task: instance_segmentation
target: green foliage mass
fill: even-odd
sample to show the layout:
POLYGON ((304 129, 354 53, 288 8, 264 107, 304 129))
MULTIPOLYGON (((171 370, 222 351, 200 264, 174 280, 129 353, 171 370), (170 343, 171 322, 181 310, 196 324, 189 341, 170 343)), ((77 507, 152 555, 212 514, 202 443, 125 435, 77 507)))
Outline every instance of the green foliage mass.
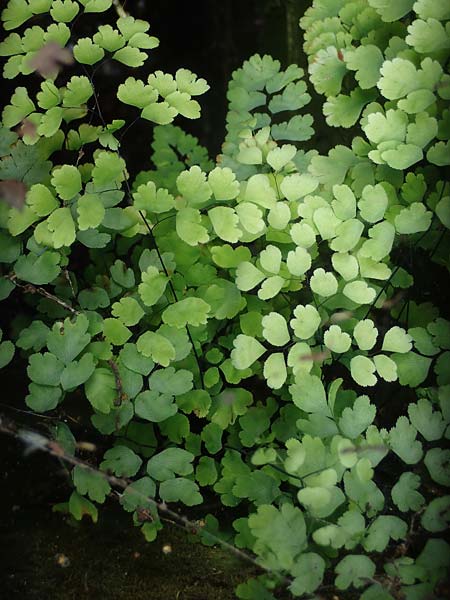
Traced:
MULTIPOLYGON (((162 526, 158 514, 142 525, 141 511, 149 507, 148 496, 193 507, 215 492, 224 506, 241 510, 227 539, 252 554, 268 574, 238 586, 237 597, 251 600, 276 598, 277 586, 287 585, 293 597, 322 597, 323 581, 339 590, 353 589, 363 600, 441 597, 438 587, 449 565, 449 546, 442 536, 449 522, 449 450, 444 447, 450 435, 450 324, 417 288, 411 255, 418 250, 428 266, 449 267, 450 189, 444 170, 450 163, 450 77, 445 71, 450 55, 450 11, 441 0, 314 0, 301 19, 310 83, 324 97, 323 114, 328 127, 343 128, 343 142, 324 155, 304 147, 314 134, 312 116, 304 110, 311 100, 302 68, 290 64, 285 70, 271 56, 253 56, 232 74, 227 96, 229 104, 222 154, 214 161, 196 139, 172 123, 177 118, 197 119, 208 84, 183 67, 172 75, 158 71, 141 80, 128 71, 145 63, 158 43, 145 21, 115 14, 111 0, 9 0, 0 17, 8 34, 0 45, 4 78, 21 80, 1 114, 0 297, 27 306, 0 340, 0 368, 20 356, 28 361, 29 392, 24 401, 33 412, 63 415, 65 401, 73 395, 91 409, 91 423, 111 446, 98 461, 98 468, 130 481, 120 501, 150 541, 162 526), (121 134, 125 120, 103 121, 93 74, 108 59, 122 64, 123 79, 116 98, 136 111, 136 119, 155 124, 149 168, 130 179, 121 134), (76 38, 76 19, 110 10, 107 24, 100 24, 91 38, 76 38), (386 416, 386 390, 396 409, 386 416), (25 86, 36 71, 41 85, 25 86), (419 533, 427 543, 412 543, 419 533)), ((93 518, 112 489, 103 477, 77 465, 68 509, 77 520, 87 513, 93 518)), ((55 437, 63 445, 74 438, 63 422, 55 437)))

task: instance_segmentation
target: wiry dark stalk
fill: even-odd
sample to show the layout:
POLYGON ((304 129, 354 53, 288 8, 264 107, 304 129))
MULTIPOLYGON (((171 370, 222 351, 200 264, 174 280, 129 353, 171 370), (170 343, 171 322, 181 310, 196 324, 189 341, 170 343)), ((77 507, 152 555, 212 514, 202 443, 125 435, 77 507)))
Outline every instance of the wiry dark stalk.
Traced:
POLYGON ((364 317, 363 316, 363 320, 367 319, 371 311, 372 311, 378 300, 387 288, 389 285, 392 279, 397 272, 401 267, 400 263, 392 272, 389 278, 382 287, 372 303, 370 304, 368 309, 364 317))
MULTIPOLYGON (((177 302, 178 298, 174 287, 162 258, 154 233, 145 215, 142 210, 138 211, 150 235, 153 245, 168 281, 169 288, 173 296, 175 302, 177 302)), ((203 373, 198 353, 195 347, 194 341, 188 325, 186 325, 186 329, 198 367, 201 386, 204 390, 205 387, 203 373)), ((94 100, 98 115, 104 127, 106 126, 106 122, 103 116, 99 103, 98 98, 92 78, 88 71, 84 69, 87 76, 92 87, 94 100)), ((128 201, 131 202, 132 192, 127 179, 127 175, 125 172, 124 182, 127 192, 128 201)), ((123 159, 123 158, 117 149, 116 153, 119 158, 123 159)))
MULTIPOLYGON (((164 263, 157 244, 153 231, 148 222, 143 212, 144 211, 139 210, 139 214, 140 214, 147 229, 152 239, 153 244, 158 256, 165 274, 168 280, 168 284, 172 294, 175 302, 178 302, 178 298, 174 287, 166 267, 164 263)), ((201 388, 205 388, 202 368, 200 363, 200 359, 195 346, 193 338, 188 325, 186 325, 186 329, 198 367, 201 384, 201 388)))
POLYGON ((429 255, 429 258, 431 261, 434 255, 437 251, 440 245, 448 230, 444 227, 434 247, 431 251, 429 255))

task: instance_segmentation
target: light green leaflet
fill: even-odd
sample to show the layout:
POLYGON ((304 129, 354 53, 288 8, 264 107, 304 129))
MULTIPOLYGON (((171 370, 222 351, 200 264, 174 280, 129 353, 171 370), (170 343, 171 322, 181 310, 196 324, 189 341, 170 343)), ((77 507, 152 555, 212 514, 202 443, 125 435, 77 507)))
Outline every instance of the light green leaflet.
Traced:
POLYGON ((284 346, 289 342, 290 338, 286 321, 283 316, 274 312, 272 312, 262 318, 263 334, 264 338, 271 344, 275 346, 284 346))
POLYGON ((295 335, 301 339, 309 339, 317 330, 321 322, 321 318, 317 310, 314 306, 310 305, 302 306, 304 305, 299 305, 294 309, 294 313, 295 318, 291 320, 290 324, 293 329, 295 335))
POLYGON ((231 356, 233 364, 236 368, 242 370, 249 367, 259 358, 264 354, 266 348, 255 339, 250 336, 239 334, 233 342, 234 349, 232 351, 231 356))

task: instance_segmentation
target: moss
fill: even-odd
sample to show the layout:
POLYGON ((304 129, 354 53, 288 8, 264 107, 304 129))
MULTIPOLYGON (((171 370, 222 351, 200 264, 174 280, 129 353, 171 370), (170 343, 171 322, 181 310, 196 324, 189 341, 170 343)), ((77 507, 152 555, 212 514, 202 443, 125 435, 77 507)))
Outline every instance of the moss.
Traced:
POLYGON ((95 526, 85 521, 73 529, 61 517, 46 510, 19 510, 13 515, 1 545, 5 555, 0 558, 4 570, 2 589, 5 598, 64 600, 84 598, 116 600, 226 600, 235 598, 234 587, 253 573, 252 569, 222 550, 191 543, 184 532, 168 524, 154 543, 146 543, 139 529, 131 527, 129 516, 122 513, 119 507, 112 507, 101 511, 99 523, 95 526), (165 554, 163 547, 171 546, 171 552, 165 554))
MULTIPOLYGON (((110 499, 99 511, 99 522, 93 525, 86 517, 81 523, 67 520, 61 513, 52 513, 52 504, 66 501, 70 493, 67 483, 65 470, 50 456, 37 452, 24 457, 22 444, 0 436, 0 452, 2 459, 0 506, 0 596, 6 600, 226 600, 235 599, 234 587, 256 572, 252 567, 238 560, 228 552, 191 542, 187 533, 167 522, 154 543, 147 543, 138 527, 133 527, 131 516, 110 499), (162 548, 169 544, 173 551, 165 555, 162 548)), ((201 518, 197 514, 191 518, 201 518)))

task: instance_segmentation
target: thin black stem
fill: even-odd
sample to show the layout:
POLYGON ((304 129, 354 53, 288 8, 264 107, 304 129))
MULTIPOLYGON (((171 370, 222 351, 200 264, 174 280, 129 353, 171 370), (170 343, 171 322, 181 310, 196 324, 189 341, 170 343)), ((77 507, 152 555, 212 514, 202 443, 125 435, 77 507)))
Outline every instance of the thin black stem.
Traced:
POLYGON ((122 140, 125 135, 140 119, 141 118, 139 114, 121 133, 120 137, 119 135, 119 140, 122 141, 122 140))
MULTIPOLYGON (((178 302, 178 297, 166 267, 164 263, 152 229, 149 224, 142 210, 139 210, 139 214, 140 214, 147 229, 152 239, 153 244, 156 251, 164 272, 168 280, 168 284, 172 294, 175 302, 178 302)), ((203 373, 201 365, 199 356, 195 347, 194 341, 188 325, 186 325, 186 331, 189 338, 196 361, 198 367, 202 390, 205 388, 204 381, 203 373)), ((126 184, 129 188, 127 181, 126 184)))
MULTIPOLYGON (((168 280, 168 284, 175 302, 178 302, 178 298, 174 287, 162 258, 156 239, 143 211, 139 210, 140 215, 151 237, 152 242, 165 274, 168 280)), ((193 351, 197 364, 202 388, 204 389, 204 378, 199 356, 195 347, 194 341, 188 325, 186 325, 186 329, 193 351)), ((100 119, 104 127, 107 126, 99 104, 98 98, 92 78, 88 71, 84 67, 84 70, 92 86, 94 100, 98 113, 100 119)), ((131 202, 132 192, 127 179, 126 174, 125 174, 124 181, 127 191, 128 202, 131 202)), ((123 159, 123 158, 117 149, 116 153, 119 158, 123 159)))

